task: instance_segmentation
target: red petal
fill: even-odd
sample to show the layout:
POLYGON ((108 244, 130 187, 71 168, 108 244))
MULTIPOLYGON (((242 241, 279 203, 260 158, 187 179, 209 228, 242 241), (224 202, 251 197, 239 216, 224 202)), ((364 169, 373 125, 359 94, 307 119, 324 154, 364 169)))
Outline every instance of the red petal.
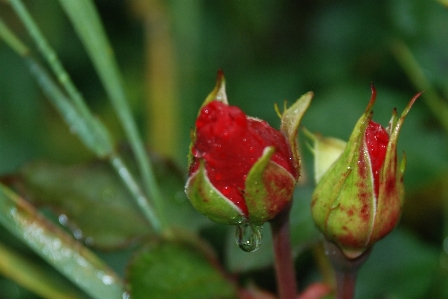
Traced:
POLYGON ((366 142, 371 163, 372 171, 374 179, 374 186, 376 197, 378 197, 379 187, 379 173, 384 162, 386 154, 387 147, 389 140, 389 136, 385 128, 379 124, 372 121, 370 121, 365 133, 365 138, 366 142))
POLYGON ((283 134, 269 126, 265 121, 249 118, 238 107, 230 106, 217 101, 213 101, 203 107, 196 122, 196 139, 193 149, 194 160, 189 173, 194 172, 198 167, 199 158, 204 159, 208 176, 212 184, 224 195, 237 205, 247 217, 247 208, 243 198, 245 178, 253 165, 261 156, 267 146, 275 146, 276 151, 271 159, 294 175, 294 170, 287 142, 283 134))

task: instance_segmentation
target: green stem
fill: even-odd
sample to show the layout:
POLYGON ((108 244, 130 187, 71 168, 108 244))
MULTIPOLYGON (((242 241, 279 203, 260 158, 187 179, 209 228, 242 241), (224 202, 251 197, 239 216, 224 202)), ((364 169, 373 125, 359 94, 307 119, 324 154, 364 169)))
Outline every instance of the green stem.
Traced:
POLYGON ((121 157, 116 154, 112 154, 109 159, 110 162, 126 185, 136 201, 137 204, 140 208, 145 216, 147 220, 149 220, 152 226, 157 233, 161 233, 161 226, 153 208, 149 203, 147 198, 138 184, 126 166, 121 157))
POLYGON ((143 187, 146 193, 150 198, 157 212, 157 217, 163 231, 168 225, 164 211, 163 198, 160 189, 156 180, 152 166, 145 149, 144 144, 140 136, 134 119, 127 101, 123 87, 122 80, 111 46, 108 40, 100 19, 99 15, 92 0, 59 0, 60 3, 73 25, 79 37, 90 57, 109 98, 115 110, 134 153, 140 173, 142 177, 143 187))
POLYGON ((275 266, 277 281, 277 287, 280 299, 296 299, 297 295, 297 287, 296 278, 290 240, 290 227, 289 214, 290 208, 287 208, 270 222, 273 238, 273 243, 275 259, 275 266))
POLYGON ((340 248, 339 246, 332 242, 325 240, 325 250, 326 254, 334 268, 336 277, 336 299, 352 299, 354 298, 356 282, 357 275, 360 268, 362 266, 369 256, 371 251, 371 247, 367 249, 359 256, 355 258, 348 258, 340 248))
MULTIPOLYGON (((141 189, 138 185, 139 192, 135 192, 136 188, 121 176, 134 196, 139 195, 135 199, 149 222, 153 224, 155 231, 160 234, 165 225, 161 193, 157 184, 154 173, 127 103, 121 85, 118 69, 114 63, 108 43, 93 4, 89 0, 69 1, 60 0, 74 24, 78 33, 89 51, 96 67, 127 135, 136 158, 143 180, 146 193, 142 195, 141 189), (157 212, 156 214, 148 199, 148 194, 152 199, 157 212), (100 51, 106 47, 108 51, 100 51), (82 24, 81 28, 76 25, 82 24), (100 57, 98 61, 95 57, 100 57)), ((10 0, 10 3, 22 21, 66 93, 68 97, 53 83, 48 75, 41 85, 48 90, 57 91, 57 94, 53 97, 53 101, 71 113, 63 113, 64 117, 73 116, 80 128, 86 133, 85 138, 81 132, 77 133, 99 157, 104 158, 113 152, 109 133, 99 121, 94 117, 57 57, 56 53, 46 40, 26 8, 20 0, 10 0)), ((26 57, 28 51, 11 33, 4 24, 0 22, 0 34, 16 52, 26 57)), ((38 81, 42 81, 42 72, 36 63, 32 60, 32 70, 36 69, 40 72, 36 76, 38 81)), ((129 172, 123 163, 120 168, 129 172)))
POLYGON ((26 8, 20 0, 9 0, 11 5, 24 24, 37 46, 53 72, 57 77, 58 81, 67 93, 69 97, 73 102, 77 109, 81 114, 83 116, 87 118, 91 117, 91 114, 84 100, 72 81, 70 77, 60 61, 56 53, 50 45, 26 8))
POLYGON ((27 55, 29 53, 29 49, 12 33, 4 23, 0 17, 0 37, 4 40, 6 44, 12 48, 16 53, 23 57, 27 55))

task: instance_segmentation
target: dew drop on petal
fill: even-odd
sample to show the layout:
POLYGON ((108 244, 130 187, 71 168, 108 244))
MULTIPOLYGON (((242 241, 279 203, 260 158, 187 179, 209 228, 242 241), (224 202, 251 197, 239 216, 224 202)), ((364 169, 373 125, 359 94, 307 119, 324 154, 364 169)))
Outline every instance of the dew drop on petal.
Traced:
POLYGON ((230 191, 230 188, 228 186, 224 186, 222 191, 223 195, 228 195, 230 191))
POLYGON ((260 246, 262 242, 262 231, 263 227, 249 224, 245 224, 237 225, 236 228, 235 240, 238 246, 244 251, 249 252, 253 252, 257 250, 260 246))

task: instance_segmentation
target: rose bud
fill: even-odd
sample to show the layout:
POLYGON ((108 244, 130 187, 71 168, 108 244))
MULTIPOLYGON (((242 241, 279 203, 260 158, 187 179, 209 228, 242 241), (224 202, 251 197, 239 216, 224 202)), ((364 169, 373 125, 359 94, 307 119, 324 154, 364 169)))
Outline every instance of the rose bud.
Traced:
POLYGON ((372 109, 376 96, 376 92, 372 84, 372 96, 365 112, 357 123, 343 151, 340 142, 328 142, 329 140, 318 136, 314 138, 315 144, 314 152, 317 157, 319 148, 333 148, 333 157, 331 163, 326 162, 316 167, 323 173, 313 194, 311 206, 313 218, 317 226, 322 232, 327 240, 336 243, 343 251, 347 257, 354 258, 360 255, 369 247, 392 231, 400 219, 404 196, 403 176, 405 169, 405 157, 397 165, 397 144, 398 136, 405 118, 414 102, 420 94, 415 95, 399 118, 394 108, 389 127, 385 128, 371 120, 373 113, 372 109), (340 155, 336 154, 339 149, 340 155), (326 172, 322 167, 327 168, 326 172))
POLYGON ((228 105, 224 77, 221 70, 218 74, 217 85, 204 102, 198 116, 195 129, 192 133, 192 140, 189 157, 189 176, 185 188, 187 196, 195 209, 214 221, 227 224, 243 224, 260 225, 273 218, 286 207, 289 206, 300 170, 299 159, 296 137, 299 123, 313 96, 311 92, 307 93, 281 115, 281 131, 271 128, 265 121, 245 115, 238 107, 228 105))

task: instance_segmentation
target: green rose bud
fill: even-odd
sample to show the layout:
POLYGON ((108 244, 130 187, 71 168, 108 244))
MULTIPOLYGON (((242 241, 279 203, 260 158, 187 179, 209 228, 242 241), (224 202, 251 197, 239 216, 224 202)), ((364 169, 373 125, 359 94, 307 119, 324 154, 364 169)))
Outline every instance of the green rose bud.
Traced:
POLYGON ((405 156, 398 165, 396 148, 399 133, 405 118, 414 102, 420 94, 415 95, 399 118, 395 109, 388 127, 384 128, 371 120, 373 113, 372 109, 376 96, 376 91, 372 85, 372 96, 366 110, 357 123, 344 150, 341 151, 342 142, 327 139, 318 136, 314 137, 315 145, 314 151, 316 156, 325 155, 325 151, 331 152, 333 157, 326 161, 322 159, 317 160, 315 169, 319 169, 318 184, 313 195, 311 206, 313 218, 317 226, 328 240, 337 244, 349 258, 355 258, 391 231, 396 226, 400 219, 404 196, 403 177, 405 169, 405 156), (325 149, 324 153, 319 151, 325 149), (334 163, 330 161, 336 159, 334 163))

